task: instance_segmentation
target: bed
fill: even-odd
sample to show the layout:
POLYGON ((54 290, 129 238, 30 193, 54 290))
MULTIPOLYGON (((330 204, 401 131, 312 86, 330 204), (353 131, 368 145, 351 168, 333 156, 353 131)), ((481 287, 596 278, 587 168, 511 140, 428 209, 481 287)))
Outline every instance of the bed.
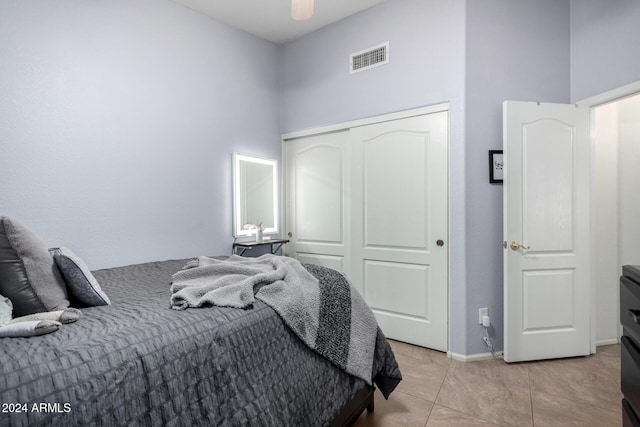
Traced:
MULTIPOLYGON (((306 346, 286 326, 274 310, 257 300, 251 309, 211 307, 178 311, 169 309, 169 287, 172 275, 184 267, 187 260, 170 260, 95 271, 94 275, 111 301, 111 306, 82 308, 82 316, 77 322, 63 326, 56 333, 30 338, 0 339, 0 425, 23 426, 29 425, 136 426, 158 425, 301 426, 349 425, 366 407, 373 409, 373 387, 341 370, 306 346)), ((388 394, 401 378, 393 353, 382 333, 378 333, 373 368, 374 382, 388 394)))

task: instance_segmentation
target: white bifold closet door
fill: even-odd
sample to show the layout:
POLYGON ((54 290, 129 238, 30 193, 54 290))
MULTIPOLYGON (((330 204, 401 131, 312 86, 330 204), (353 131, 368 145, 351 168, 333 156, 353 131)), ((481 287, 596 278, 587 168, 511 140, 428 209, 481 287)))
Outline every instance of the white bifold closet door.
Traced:
POLYGON ((343 131, 290 140, 285 143, 286 193, 286 226, 292 240, 287 253, 303 262, 317 263, 343 271, 372 308, 383 331, 387 337, 443 351, 447 351, 448 231, 448 112, 439 112, 420 116, 356 127, 343 131))

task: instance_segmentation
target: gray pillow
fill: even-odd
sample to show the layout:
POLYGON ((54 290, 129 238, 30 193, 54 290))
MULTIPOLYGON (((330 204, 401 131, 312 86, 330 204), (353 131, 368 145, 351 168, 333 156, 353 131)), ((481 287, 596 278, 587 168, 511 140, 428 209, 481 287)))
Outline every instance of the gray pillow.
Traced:
POLYGON ((0 217, 0 293, 12 301, 14 316, 21 316, 39 312, 62 310, 69 307, 66 285, 52 257, 43 242, 33 233, 17 221, 8 217, 0 217))
POLYGON ((71 297, 79 302, 88 306, 93 306, 110 305, 110 301, 107 295, 102 291, 100 286, 88 267, 81 258, 76 255, 69 249, 63 247, 61 248, 53 248, 49 250, 62 274, 66 282, 69 293, 71 297))

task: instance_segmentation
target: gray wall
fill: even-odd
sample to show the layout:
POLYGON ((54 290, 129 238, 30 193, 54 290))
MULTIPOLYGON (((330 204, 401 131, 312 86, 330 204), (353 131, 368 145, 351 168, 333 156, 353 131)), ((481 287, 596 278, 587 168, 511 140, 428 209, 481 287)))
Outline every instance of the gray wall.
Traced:
POLYGON ((488 149, 502 149, 502 101, 507 100, 562 102, 569 102, 569 0, 514 1, 510 0, 467 1, 466 70, 466 120, 465 124, 466 156, 467 255, 466 306, 468 310, 466 355, 487 352, 483 339, 484 329, 478 324, 478 308, 488 306, 492 325, 490 332, 496 349, 503 349, 503 312, 502 185, 489 184, 488 149))
POLYGON ((464 353, 465 349, 465 260, 465 201, 464 197, 465 155, 463 140, 464 112, 464 47, 465 1, 417 0, 392 0, 341 21, 297 40, 281 46, 280 125, 283 132, 299 130, 449 101, 451 105, 450 155, 452 159, 450 171, 450 186, 451 190, 450 211, 450 347, 453 352, 464 353), (365 72, 349 75, 349 54, 382 43, 389 40, 390 63, 365 72))
POLYGON ((29 0, 31 1, 0 1, 0 214, 14 216, 32 228, 50 246, 66 246, 77 252, 94 269, 154 260, 231 252, 232 204, 231 159, 233 151, 280 159, 278 119, 278 46, 221 24, 172 2, 112 0, 105 2, 29 0))
POLYGON ((636 0, 571 0, 571 101, 576 102, 612 89, 640 80, 640 3, 636 0))
POLYGON ((331 124, 452 100, 458 104, 463 97, 464 61, 464 0, 443 2, 436 0, 392 0, 331 25, 281 47, 280 128, 284 132, 331 124), (390 64, 364 72, 349 75, 349 54, 378 44, 390 41, 390 64))

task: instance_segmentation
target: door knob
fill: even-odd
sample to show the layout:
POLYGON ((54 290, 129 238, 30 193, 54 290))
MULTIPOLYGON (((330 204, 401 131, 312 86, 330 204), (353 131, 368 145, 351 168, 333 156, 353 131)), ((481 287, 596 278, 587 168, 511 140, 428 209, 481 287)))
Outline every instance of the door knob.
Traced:
POLYGON ((290 239, 293 235, 293 233, 292 232, 288 232, 288 234, 287 234, 290 239))
POLYGON ((523 245, 517 242, 513 241, 512 241, 510 245, 511 249, 515 251, 520 250, 518 249, 529 250, 530 248, 531 247, 527 245, 523 245))
POLYGON ((438 245, 436 246, 442 247, 444 245, 444 241, 442 240, 437 240, 436 244, 438 245))

